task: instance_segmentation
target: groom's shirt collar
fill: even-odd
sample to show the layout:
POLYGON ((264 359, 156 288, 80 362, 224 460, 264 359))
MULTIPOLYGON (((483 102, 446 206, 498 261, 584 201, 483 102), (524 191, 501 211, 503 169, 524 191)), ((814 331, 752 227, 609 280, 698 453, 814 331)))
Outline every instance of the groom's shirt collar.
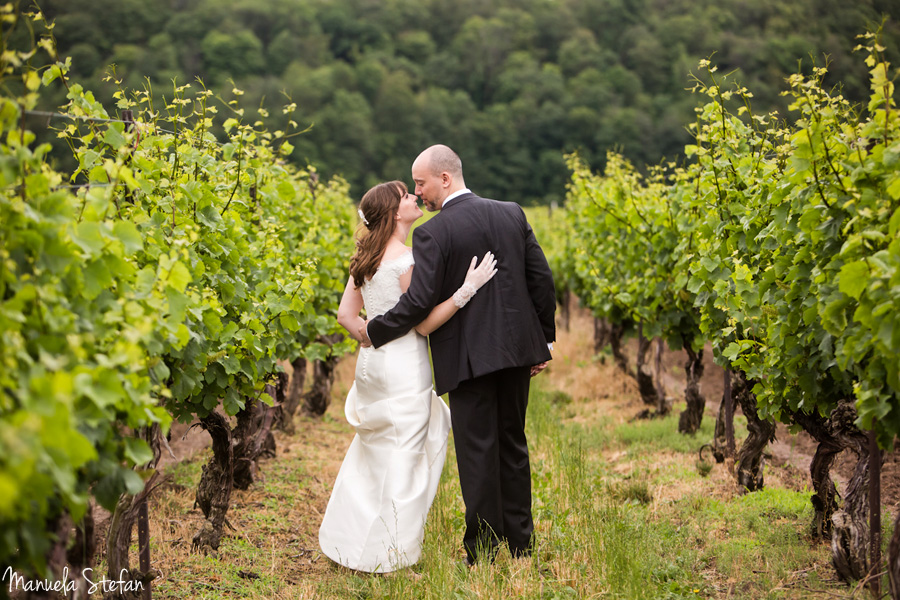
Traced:
POLYGON ((467 188, 464 188, 460 190, 451 194, 444 200, 442 204, 442 208, 446 207, 447 204, 452 200, 464 194, 471 193, 471 190, 467 188))

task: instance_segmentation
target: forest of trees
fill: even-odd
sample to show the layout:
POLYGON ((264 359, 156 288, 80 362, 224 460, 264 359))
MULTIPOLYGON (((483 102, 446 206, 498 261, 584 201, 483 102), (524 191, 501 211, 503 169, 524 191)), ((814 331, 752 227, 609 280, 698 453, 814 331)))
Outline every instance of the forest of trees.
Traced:
MULTIPOLYGON (((568 174, 563 155, 577 149, 588 166, 599 169, 608 150, 615 149, 639 166, 680 158, 698 100, 688 90, 699 59, 711 56, 721 73, 732 73, 755 93, 754 108, 786 110, 786 101, 778 95, 788 74, 830 61, 829 82, 843 82, 845 97, 858 102, 866 99, 866 68, 853 53, 858 35, 886 20, 883 35, 890 54, 900 47, 899 0, 496 0, 79 0, 46 0, 40 5, 54 22, 61 57, 71 56, 74 76, 93 88, 98 98, 113 110, 115 85, 103 79, 112 63, 125 89, 142 89, 149 81, 157 97, 172 97, 172 80, 199 88, 197 79, 228 103, 235 87, 243 91, 240 106, 266 108, 269 129, 287 128, 290 119, 307 132, 292 139, 294 162, 315 165, 322 175, 343 174, 357 199, 367 187, 381 180, 409 177, 409 164, 423 147, 438 142, 452 145, 462 156, 468 185, 483 195, 528 204, 562 201, 568 174), (281 107, 295 102, 295 113, 286 115, 281 107)), ((50 103, 65 104, 65 89, 50 103)), ((252 122, 256 111, 248 111, 243 118, 252 122)))

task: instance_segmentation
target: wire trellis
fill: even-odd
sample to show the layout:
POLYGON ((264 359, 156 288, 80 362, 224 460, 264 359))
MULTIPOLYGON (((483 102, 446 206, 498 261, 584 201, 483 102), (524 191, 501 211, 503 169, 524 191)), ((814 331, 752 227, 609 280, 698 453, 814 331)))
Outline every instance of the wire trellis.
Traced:
MULTIPOLYGON (((48 122, 54 118, 60 118, 89 121, 93 122, 108 123, 139 124, 140 122, 132 120, 118 119, 98 117, 93 117, 81 115, 75 115, 63 113, 47 111, 29 110, 23 110, 23 113, 30 116, 46 117, 48 122)), ((156 130, 165 133, 176 135, 175 131, 165 129, 159 127, 155 127, 156 130)), ((224 145, 216 139, 215 144, 224 145)))

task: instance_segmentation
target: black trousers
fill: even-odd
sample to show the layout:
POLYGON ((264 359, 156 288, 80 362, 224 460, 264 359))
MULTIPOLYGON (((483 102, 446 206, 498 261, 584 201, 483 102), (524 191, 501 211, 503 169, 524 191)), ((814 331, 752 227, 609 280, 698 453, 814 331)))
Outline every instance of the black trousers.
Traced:
POLYGON ((530 382, 530 370, 527 366, 503 370, 462 382, 456 390, 450 392, 451 421, 456 451, 461 489, 466 510, 466 529, 463 542, 468 558, 473 561, 486 551, 491 559, 500 542, 507 542, 513 556, 530 555, 533 521, 531 507, 531 481, 528 448, 524 429, 530 382))

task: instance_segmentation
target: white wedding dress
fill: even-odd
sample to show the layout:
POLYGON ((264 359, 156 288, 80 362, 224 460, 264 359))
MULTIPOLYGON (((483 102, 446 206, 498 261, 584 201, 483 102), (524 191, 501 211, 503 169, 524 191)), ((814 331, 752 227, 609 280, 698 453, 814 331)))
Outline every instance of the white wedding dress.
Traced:
MULTIPOLYGON (((446 455, 450 419, 449 408, 434 392, 426 338, 413 331, 377 349, 361 347, 356 367, 355 381, 348 394, 345 407, 346 418, 357 432, 348 450, 337 477, 319 532, 319 541, 323 553, 339 564, 360 571, 384 573, 411 565, 420 559, 427 514, 435 496, 446 455)), ((395 305, 402 294, 398 278, 414 264, 411 252, 381 264, 374 276, 362 285, 361 291, 367 315, 371 319, 386 312, 395 305)))

